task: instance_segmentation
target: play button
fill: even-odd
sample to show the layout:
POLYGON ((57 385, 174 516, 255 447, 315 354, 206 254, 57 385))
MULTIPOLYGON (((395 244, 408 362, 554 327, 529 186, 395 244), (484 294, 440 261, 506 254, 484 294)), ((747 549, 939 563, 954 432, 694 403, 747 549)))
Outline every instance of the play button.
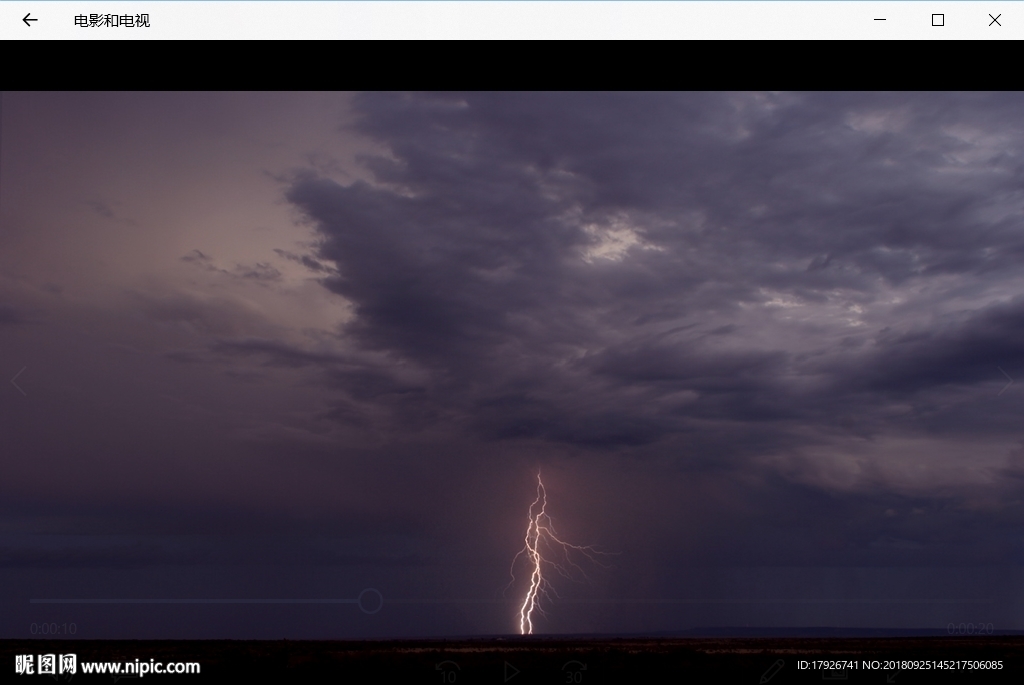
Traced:
POLYGON ((504 682, 508 683, 507 682, 521 672, 506 661, 504 664, 504 682))

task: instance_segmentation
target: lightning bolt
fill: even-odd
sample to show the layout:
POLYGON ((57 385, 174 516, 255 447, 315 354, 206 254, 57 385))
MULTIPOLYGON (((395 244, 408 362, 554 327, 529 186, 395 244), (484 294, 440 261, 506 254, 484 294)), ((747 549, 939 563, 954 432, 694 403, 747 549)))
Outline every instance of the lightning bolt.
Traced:
POLYGON ((582 569, 573 559, 574 553, 600 565, 594 555, 604 553, 587 546, 577 546, 564 541, 559 538, 546 511, 547 502, 544 484, 538 471, 537 478, 537 497, 530 507, 524 546, 513 559, 510 575, 515 583, 514 568, 519 559, 525 556, 530 570, 528 589, 519 610, 520 634, 533 634, 533 612, 544 615, 540 600, 557 594, 545 575, 545 567, 550 567, 566 578, 573 579, 573 571, 586 576, 582 569))

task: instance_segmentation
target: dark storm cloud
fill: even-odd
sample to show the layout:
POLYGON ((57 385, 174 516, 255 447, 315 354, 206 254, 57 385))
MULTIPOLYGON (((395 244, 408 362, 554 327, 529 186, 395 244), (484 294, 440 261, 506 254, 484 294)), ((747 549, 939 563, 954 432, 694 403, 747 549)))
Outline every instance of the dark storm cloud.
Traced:
POLYGON ((988 308, 961 321, 896 335, 883 331, 879 336, 871 364, 852 373, 845 381, 855 387, 865 387, 873 391, 904 394, 924 391, 944 385, 968 385, 1006 381, 999 369, 1024 370, 1024 298, 1016 298, 1013 302, 988 308))
MULTIPOLYGON (((461 413, 467 425, 496 438, 538 438, 581 445, 638 445, 688 430, 690 419, 775 423, 784 432, 788 421, 819 415, 814 408, 842 394, 912 383, 923 390, 957 378, 977 384, 992 376, 982 367, 1020 358, 1012 323, 993 313, 975 316, 1003 329, 954 334, 929 329, 916 344, 888 332, 865 350, 862 336, 832 341, 842 326, 822 320, 815 350, 798 352, 767 328, 756 345, 727 349, 713 341, 759 327, 749 314, 785 297, 802 306, 826 306, 837 289, 856 306, 871 307, 889 288, 950 274, 993 282, 1009 277, 1022 254, 1020 98, 1014 96, 546 94, 371 95, 359 98, 359 130, 385 144, 391 156, 365 160, 377 182, 343 185, 312 175, 294 182, 287 197, 315 223, 324 238, 317 255, 338 265, 339 273, 324 284, 353 303, 356 316, 345 331, 365 346, 427 371, 430 381, 429 401, 461 413), (826 398, 791 388, 793 378, 812 373, 835 379, 826 398), (844 383, 851 366, 859 369, 857 383, 844 383)), ((355 382, 352 390, 366 400, 365 383, 355 382)), ((855 400, 871 410, 870 393, 855 400)))

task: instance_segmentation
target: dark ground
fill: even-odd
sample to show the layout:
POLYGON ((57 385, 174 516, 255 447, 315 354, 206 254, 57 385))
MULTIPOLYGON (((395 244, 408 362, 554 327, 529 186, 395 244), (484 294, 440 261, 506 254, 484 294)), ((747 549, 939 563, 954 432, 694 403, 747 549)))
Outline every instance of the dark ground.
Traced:
POLYGON ((123 681, 110 675, 90 676, 81 672, 82 661, 184 661, 201 663, 201 675, 146 675, 160 682, 224 682, 271 677, 277 682, 398 683, 624 683, 817 683, 843 681, 849 683, 1020 683, 1024 674, 1024 636, 862 638, 520 638, 378 641, 170 641, 0 640, 0 675, 15 682, 49 681, 51 676, 15 675, 15 654, 77 654, 79 669, 72 682, 123 681), (966 670, 966 664, 956 663, 960 670, 939 670, 935 662, 1001 662, 1001 670, 966 670), (854 660, 856 667, 843 671, 814 669, 813 660, 854 660), (919 661, 920 671, 895 661, 919 661), (876 669, 865 669, 864 661, 880 661, 876 669), (807 668, 799 669, 800 661, 809 662, 807 668))

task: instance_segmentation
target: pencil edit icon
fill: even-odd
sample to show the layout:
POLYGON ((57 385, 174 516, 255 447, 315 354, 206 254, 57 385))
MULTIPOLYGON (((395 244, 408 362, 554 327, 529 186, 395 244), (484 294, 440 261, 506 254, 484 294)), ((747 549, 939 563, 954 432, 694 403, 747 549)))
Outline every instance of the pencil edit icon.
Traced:
POLYGON ((771 680, 784 666, 784 662, 782 659, 778 659, 763 673, 760 679, 760 684, 763 685, 771 680))

